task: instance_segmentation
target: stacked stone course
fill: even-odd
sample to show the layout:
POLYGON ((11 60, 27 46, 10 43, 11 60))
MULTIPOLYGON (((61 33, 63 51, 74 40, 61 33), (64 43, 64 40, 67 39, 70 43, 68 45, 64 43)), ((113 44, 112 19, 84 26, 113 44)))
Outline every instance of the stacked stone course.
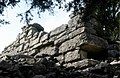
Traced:
MULTIPOLYGON (((85 23, 81 21, 81 18, 82 16, 78 14, 79 15, 72 15, 70 21, 68 21, 68 24, 64 24, 57 28, 49 32, 50 33, 45 32, 43 27, 38 24, 35 23, 28 26, 24 26, 22 29, 22 33, 19 34, 14 42, 4 49, 3 54, 1 57, 3 57, 6 55, 19 55, 17 54, 25 55, 29 55, 35 57, 35 58, 48 57, 48 58, 52 56, 57 59, 60 63, 65 63, 63 64, 69 67, 67 64, 71 65, 72 67, 74 64, 74 63, 78 62, 82 59, 89 58, 87 57, 92 58, 92 57, 93 56, 97 57, 100 54, 105 54, 107 53, 103 50, 106 49, 108 45, 107 41, 97 36, 96 30, 94 28, 97 24, 95 20, 94 19, 94 24, 93 21, 91 21, 89 23, 85 23), (90 56, 89 54, 93 55, 92 56, 90 56)), ((100 56, 101 58, 102 56, 102 55, 100 56)))

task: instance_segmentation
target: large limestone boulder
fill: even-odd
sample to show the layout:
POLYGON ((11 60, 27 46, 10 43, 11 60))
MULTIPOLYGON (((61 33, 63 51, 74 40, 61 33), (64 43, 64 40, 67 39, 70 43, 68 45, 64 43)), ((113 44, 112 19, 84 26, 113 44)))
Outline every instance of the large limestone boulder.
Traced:
POLYGON ((85 37, 79 41, 81 41, 80 44, 81 49, 82 49, 88 52, 98 52, 102 51, 102 50, 107 48, 108 46, 108 42, 102 38, 99 37, 91 34, 86 33, 82 35, 85 37))
POLYGON ((86 36, 82 39, 80 41, 80 49, 81 49, 87 52, 87 58, 101 59, 103 59, 107 58, 108 54, 107 50, 108 44, 108 42, 102 38, 99 37, 91 34, 86 34, 86 36))

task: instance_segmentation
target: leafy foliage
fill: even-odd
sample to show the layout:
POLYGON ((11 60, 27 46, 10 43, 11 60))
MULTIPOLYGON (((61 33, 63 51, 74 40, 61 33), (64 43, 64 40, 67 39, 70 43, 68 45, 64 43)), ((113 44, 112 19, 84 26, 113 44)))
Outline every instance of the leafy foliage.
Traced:
POLYGON ((120 0, 74 0, 70 2, 69 1, 67 9, 68 11, 72 9, 73 7, 74 11, 75 12, 79 11, 80 13, 84 13, 83 20, 85 22, 87 22, 93 18, 95 18, 101 25, 99 27, 95 27, 98 29, 96 29, 99 35, 100 36, 106 39, 111 40, 118 40, 119 36, 119 31, 120 33, 119 29, 120 23, 120 0))
POLYGON ((32 19, 33 21, 32 16, 33 18, 32 11, 32 10, 37 9, 37 13, 39 16, 40 19, 40 14, 41 12, 45 12, 47 10, 51 13, 53 14, 54 12, 54 8, 57 6, 60 8, 58 9, 62 8, 62 4, 66 1, 64 0, 26 0, 26 3, 29 3, 29 1, 31 5, 29 9, 24 13, 17 14, 19 15, 17 16, 21 16, 22 20, 25 19, 25 21, 28 25, 32 19))
POLYGON ((4 10, 5 7, 9 6, 13 6, 13 7, 19 2, 21 1, 19 0, 0 0, 0 14, 2 14, 4 10))
MULTIPOLYGON (((37 9, 37 15, 38 13, 39 17, 41 12, 45 12, 47 10, 52 13, 54 13, 54 8, 57 7, 60 9, 62 8, 63 9, 67 9, 65 10, 70 11, 72 8, 74 13, 79 11, 82 14, 84 14, 83 19, 84 22, 87 22, 93 18, 95 18, 101 25, 97 27, 96 26, 99 36, 100 36, 106 39, 115 40, 119 40, 119 31, 120 25, 119 27, 120 23, 120 0, 73 0, 67 3, 66 4, 66 0, 24 0, 27 2, 25 3, 30 3, 30 7, 31 6, 25 13, 18 14, 18 16, 21 16, 21 20, 25 20, 25 21, 28 25, 32 19, 33 15, 32 14, 32 10, 37 9)), ((9 6, 13 6, 13 7, 22 0, 0 0, 0 14, 2 14, 4 10, 5 7, 9 6)))
POLYGON ((10 24, 9 21, 5 21, 4 19, 1 20, 0 18, 0 24, 10 24))

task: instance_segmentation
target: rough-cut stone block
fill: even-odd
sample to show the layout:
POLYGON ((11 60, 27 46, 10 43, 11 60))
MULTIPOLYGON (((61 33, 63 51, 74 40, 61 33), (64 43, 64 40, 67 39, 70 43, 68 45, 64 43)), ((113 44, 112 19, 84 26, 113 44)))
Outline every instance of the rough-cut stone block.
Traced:
POLYGON ((21 44, 19 43, 15 43, 15 45, 13 46, 17 47, 21 44))
POLYGON ((32 36, 38 36, 39 34, 39 32, 37 32, 32 36))
POLYGON ((1 58, 6 56, 6 55, 8 56, 17 55, 21 54, 16 51, 10 51, 12 52, 2 54, 0 57, 1 58))
POLYGON ((93 66, 100 63, 99 62, 99 61, 91 59, 83 59, 83 60, 72 63, 68 63, 64 65, 67 67, 71 67, 80 68, 84 68, 89 66, 93 66))
POLYGON ((68 27, 72 27, 75 26, 73 22, 75 20, 72 19, 68 21, 68 27))
POLYGON ((29 43, 26 43, 24 46, 24 50, 28 49, 29 47, 29 43))
POLYGON ((53 45, 51 42, 50 44, 48 40, 45 41, 41 43, 44 45, 45 47, 45 45, 49 45, 49 44, 53 45))
POLYGON ((26 37, 26 33, 21 33, 20 35, 20 39, 21 39, 25 37, 26 37))
POLYGON ((22 51, 24 48, 24 44, 22 44, 19 46, 19 50, 17 51, 22 51))
POLYGON ((57 36, 56 35, 56 39, 58 39, 65 35, 67 35, 67 31, 65 31, 63 32, 57 36))
POLYGON ((37 32, 37 29, 33 27, 30 27, 29 30, 27 37, 28 36, 32 35, 37 32))
POLYGON ((56 54, 56 50, 54 49, 57 49, 53 46, 48 46, 46 47, 45 47, 41 49, 40 50, 38 54, 36 54, 36 58, 37 56, 48 55, 52 55, 56 54))
POLYGON ((33 37, 29 40, 32 41, 36 39, 35 35, 34 37, 33 37))
POLYGON ((25 38, 21 38, 23 39, 20 39, 20 44, 24 43, 25 42, 25 38))
POLYGON ((74 31, 69 34, 69 37, 72 38, 84 32, 85 31, 85 27, 82 27, 74 31))
POLYGON ((65 54, 65 62, 70 62, 75 60, 79 60, 81 58, 79 52, 79 50, 74 50, 76 51, 71 51, 65 54))
POLYGON ((31 40, 34 40, 39 37, 39 32, 35 32, 31 38, 31 40))
POLYGON ((90 52, 96 52, 101 51, 108 46, 108 45, 107 41, 101 38, 94 35, 92 35, 88 33, 83 33, 77 36, 72 39, 65 42, 60 45, 59 50, 60 53, 66 52, 70 50, 76 48, 74 47, 81 46, 79 47, 85 51, 90 52))
POLYGON ((39 34, 39 32, 37 32, 33 34, 33 37, 37 38, 39 34))
POLYGON ((75 25, 74 27, 70 27, 67 31, 68 35, 69 34, 74 31, 78 29, 77 28, 75 25))
POLYGON ((67 24, 64 24, 54 30, 50 32, 50 37, 55 36, 59 34, 60 34, 60 33, 65 31, 67 27, 67 24))
POLYGON ((36 39, 32 41, 31 41, 29 46, 31 47, 34 46, 34 45, 39 43, 40 42, 40 38, 38 38, 36 39))
POLYGON ((55 46, 56 44, 60 44, 65 41, 69 39, 69 36, 67 35, 65 35, 60 38, 55 40, 54 42, 55 46))
POLYGON ((60 45, 59 49, 59 53, 62 53, 70 50, 75 48, 75 44, 71 41, 73 40, 69 40, 65 42, 60 45))
POLYGON ((42 31, 38 33, 40 34, 38 36, 40 39, 43 35, 48 34, 46 32, 42 31))
MULTIPOLYGON (((88 33, 83 33, 73 38, 71 42, 70 40, 71 43, 74 42, 73 45, 76 44, 76 46, 80 46, 80 48, 88 52, 96 52, 101 51, 108 46, 108 45, 107 41, 101 38, 94 35, 92 35, 88 33)), ((65 46, 66 44, 65 43, 61 46, 67 47, 65 46)), ((70 43, 69 42, 69 44, 70 44, 70 43)), ((68 45, 68 44, 67 43, 67 45, 68 45)))
POLYGON ((34 36, 31 35, 30 34, 27 38, 28 39, 30 39, 34 36))
POLYGON ((44 42, 45 40, 49 40, 48 39, 49 34, 46 34, 42 36, 40 40, 40 42, 44 42))
POLYGON ((84 27, 85 27, 83 22, 80 23, 76 25, 77 28, 84 27))
POLYGON ((49 41, 50 42, 54 42, 56 40, 56 36, 54 36, 50 38, 49 41))
POLYGON ((20 40, 20 34, 19 32, 16 38, 16 40, 20 40))
POLYGON ((35 56, 38 52, 38 50, 36 49, 34 49, 28 52, 29 57, 30 56, 35 56))
POLYGON ((42 46, 44 44, 41 43, 39 43, 35 45, 31 48, 35 49, 42 46))
POLYGON ((94 35, 88 34, 86 34, 86 39, 85 37, 82 41, 81 39, 81 43, 77 45, 80 45, 82 47, 80 48, 88 52, 99 52, 103 50, 103 49, 108 47, 108 45, 107 41, 101 38, 94 35))
POLYGON ((77 45, 77 43, 80 43, 79 36, 76 36, 76 37, 61 44, 59 48, 59 53, 61 53, 66 52, 70 50, 75 49, 75 48, 77 45))
POLYGON ((72 27, 77 25, 81 22, 81 18, 80 20, 81 16, 79 15, 77 16, 76 16, 69 21, 68 22, 68 27, 72 27))
POLYGON ((64 60, 65 59, 63 55, 60 55, 56 57, 53 57, 59 61, 59 63, 62 63, 64 60))

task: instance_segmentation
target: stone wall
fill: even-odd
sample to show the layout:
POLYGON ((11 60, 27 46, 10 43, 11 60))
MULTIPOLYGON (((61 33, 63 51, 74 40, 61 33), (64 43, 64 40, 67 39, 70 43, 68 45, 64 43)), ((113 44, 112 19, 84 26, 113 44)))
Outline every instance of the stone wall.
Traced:
POLYGON ((71 20, 68 21, 68 24, 64 24, 57 28, 49 32, 50 33, 45 32, 43 27, 38 24, 35 23, 28 26, 24 26, 22 29, 22 33, 18 34, 18 35, 15 41, 4 49, 4 51, 2 51, 2 57, 5 55, 15 55, 19 54, 28 55, 32 56, 36 58, 40 58, 44 57, 48 58, 52 56, 52 57, 56 58, 59 62, 64 64, 66 66, 71 65, 75 63, 80 61, 81 59, 90 58, 98 59, 104 57, 106 53, 105 50, 106 49, 108 45, 107 41, 97 36, 96 31, 94 28, 94 27, 99 24, 93 19, 87 23, 82 22, 81 19, 82 16, 78 15, 80 14, 76 15, 77 16, 71 14, 70 16, 71 20))

